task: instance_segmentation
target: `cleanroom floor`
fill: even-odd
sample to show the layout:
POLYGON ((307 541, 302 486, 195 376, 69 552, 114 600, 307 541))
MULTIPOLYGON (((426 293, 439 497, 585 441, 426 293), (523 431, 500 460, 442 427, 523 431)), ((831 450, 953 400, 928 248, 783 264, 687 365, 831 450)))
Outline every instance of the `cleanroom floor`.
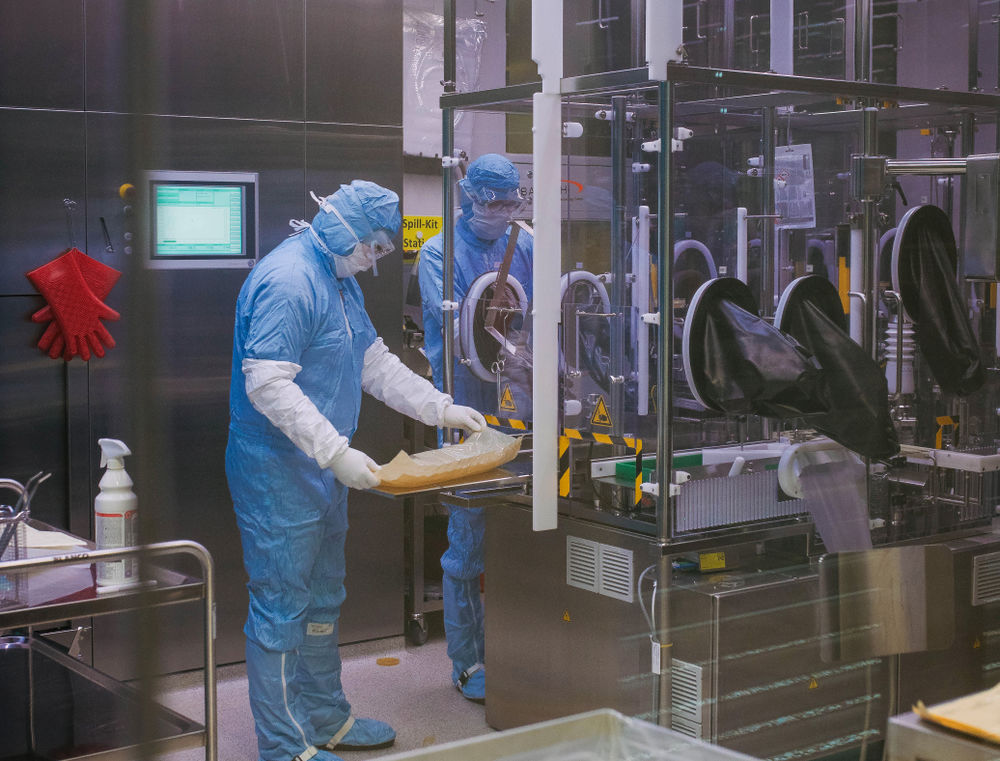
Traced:
MULTIPOLYGON (((450 682, 451 666, 448 658, 440 615, 429 614, 429 639, 423 646, 415 646, 398 637, 345 646, 341 649, 344 687, 355 716, 369 716, 389 722, 398 733, 394 747, 378 751, 338 753, 347 761, 362 761, 492 732, 485 720, 484 707, 464 699, 450 682), (378 665, 377 659, 398 659, 398 665, 378 665)), ((217 672, 218 758, 222 761, 257 761, 256 740, 248 699, 245 666, 240 664, 219 668, 217 672)), ((203 721, 202 672, 196 671, 164 678, 159 699, 165 705, 197 721, 203 721)), ((197 761, 204 758, 204 749, 196 749, 160 756, 161 761, 197 761)))

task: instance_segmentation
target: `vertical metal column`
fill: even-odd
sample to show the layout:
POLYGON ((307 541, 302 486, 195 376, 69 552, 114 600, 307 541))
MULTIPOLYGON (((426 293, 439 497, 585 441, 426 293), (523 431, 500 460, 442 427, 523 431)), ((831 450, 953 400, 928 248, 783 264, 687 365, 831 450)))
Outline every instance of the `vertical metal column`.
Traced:
POLYGON ((669 607, 667 601, 671 570, 669 556, 665 553, 672 533, 674 500, 671 496, 672 472, 672 422, 673 400, 672 377, 674 351, 673 328, 673 290, 672 157, 671 145, 674 84, 662 81, 659 85, 659 121, 661 148, 658 164, 657 237, 657 268, 660 325, 658 335, 657 418, 657 480, 660 490, 657 514, 657 540, 661 554, 658 570, 658 594, 663 597, 658 602, 655 626, 660 647, 660 672, 658 678, 656 714, 658 723, 670 727, 671 685, 670 668, 671 664, 669 607))
MULTIPOLYGON (((735 0, 725 0, 724 11, 723 51, 723 59, 720 65, 724 68, 735 68, 733 61, 735 48, 735 27, 736 23, 735 0)), ((706 65, 713 66, 713 61, 708 61, 706 65)))
POLYGON ((871 59, 872 47, 871 30, 873 10, 873 0, 855 0, 854 37, 854 77, 856 81, 870 81, 872 74, 871 59))
MULTIPOLYGON (((157 524, 172 508, 172 487, 159 464, 166 460, 162 406, 156 396, 155 379, 162 377, 159 369, 160 348, 156 326, 160 318, 153 271, 142 266, 144 250, 140 249, 129 259, 125 275, 127 283, 125 311, 136 333, 129 335, 132 344, 126 356, 126 403, 136 434, 131 449, 142 454, 129 466, 139 494, 143 495, 143 516, 139 524, 138 572, 142 580, 150 578, 149 556, 145 549, 151 538, 159 535, 157 524)), ((152 121, 142 115, 150 113, 150 106, 156 99, 162 64, 155 56, 149 67, 127 67, 127 113, 139 115, 129 131, 128 166, 132 177, 138 178, 155 152, 157 134, 152 121)), ((139 700, 136 729, 139 740, 136 756, 140 761, 153 758, 152 742, 157 731, 153 658, 140 657, 137 663, 139 700)), ((128 60, 138 60, 138 51, 153 48, 157 37, 151 15, 143 11, 139 4, 126 4, 123 17, 128 60)), ((161 644, 158 617, 149 607, 147 591, 138 594, 135 631, 125 639, 135 642, 136 653, 157 653, 161 644)))
POLYGON ((775 171, 776 111, 775 107, 767 107, 763 109, 762 139, 762 174, 761 213, 763 217, 761 225, 761 262, 760 309, 763 316, 773 315, 775 306, 775 293, 776 275, 775 258, 776 254, 775 227, 773 216, 775 212, 775 200, 774 179, 775 171))
POLYGON ((979 91, 978 53, 979 49, 979 10, 980 0, 967 0, 968 22, 968 88, 970 92, 979 91))
MULTIPOLYGON (((442 117, 442 207, 444 255, 443 264, 443 289, 442 298, 445 303, 454 301, 454 254, 453 179, 452 170, 447 161, 454 153, 454 133, 453 108, 442 108, 442 117)), ((443 86, 445 94, 456 90, 456 0, 445 1, 443 70, 444 74, 443 86)), ((454 311, 445 308, 442 315, 443 347, 443 391, 452 395, 454 388, 454 311)))
MULTIPOLYGON (((877 240, 877 209, 878 199, 865 197, 862 201, 862 216, 861 220, 863 275, 862 290, 865 295, 864 316, 863 348, 872 358, 877 360, 878 340, 877 310, 878 302, 879 268, 877 240)), ((877 108, 869 107, 863 110, 863 152, 865 156, 878 156, 877 129, 877 108)))
MULTIPOLYGON (((627 216, 626 211, 627 192, 626 185, 625 151, 627 98, 623 96, 613 96, 612 102, 611 156, 612 186, 612 213, 610 241, 612 282, 612 303, 610 329, 611 354, 610 361, 610 411, 613 435, 621 436, 624 430, 625 324, 624 309, 627 285, 625 258, 627 216)), ((669 153, 670 141, 667 137, 661 142, 669 153)))

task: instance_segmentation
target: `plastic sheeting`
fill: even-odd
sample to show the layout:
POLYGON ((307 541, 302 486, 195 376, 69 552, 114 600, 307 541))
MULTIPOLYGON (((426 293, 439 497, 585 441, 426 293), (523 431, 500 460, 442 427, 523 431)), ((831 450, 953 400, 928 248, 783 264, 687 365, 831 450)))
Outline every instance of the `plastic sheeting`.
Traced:
POLYGON ((814 416, 810 422, 815 428, 854 452, 877 459, 883 459, 898 453, 899 445, 889 412, 887 383, 881 368, 852 340, 845 330, 845 317, 836 288, 829 281, 817 276, 807 276, 792 282, 782 299, 776 318, 776 327, 790 335, 812 353, 822 369, 822 395, 831 409, 831 413, 814 416))
POLYGON ((705 406, 728 414, 756 414, 779 418, 787 418, 832 411, 822 395, 821 369, 803 347, 758 316, 756 303, 747 285, 734 278, 719 278, 704 284, 694 296, 685 325, 683 345, 685 370, 692 390, 705 406))
POLYGON ((489 427, 480 432, 471 434, 463 443, 410 455, 401 451, 388 463, 379 469, 380 486, 399 488, 418 488, 441 484, 487 472, 508 462, 516 456, 520 448, 522 438, 506 435, 489 427))
MULTIPOLYGON (((440 14, 406 7, 403 14, 404 59, 404 111, 407 115, 407 131, 404 141, 405 152, 414 155, 437 156, 441 150, 441 112, 439 106, 443 78, 444 20, 440 14)), ((456 23, 456 71, 458 91, 465 92, 481 89, 480 76, 483 49, 487 38, 486 20, 479 18, 457 18, 456 23)), ((462 110, 456 110, 454 117, 456 131, 472 127, 462 110)))
POLYGON ((957 281, 957 250, 950 221, 946 213, 936 206, 924 205, 910 210, 904 217, 895 236, 892 262, 894 287, 901 295, 905 310, 914 323, 917 344, 935 380, 944 391, 964 396, 978 390, 985 383, 985 371, 979 349, 957 281))

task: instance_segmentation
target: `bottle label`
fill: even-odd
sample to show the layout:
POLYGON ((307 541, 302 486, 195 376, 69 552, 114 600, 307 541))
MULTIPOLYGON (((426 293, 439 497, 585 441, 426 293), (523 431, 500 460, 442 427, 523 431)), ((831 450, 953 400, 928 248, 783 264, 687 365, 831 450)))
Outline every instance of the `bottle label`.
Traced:
MULTIPOLYGON (((95 513, 95 541, 98 549, 109 549, 135 546, 137 538, 137 510, 123 513, 95 513)), ((101 585, 116 585, 136 581, 138 577, 138 566, 136 557, 112 561, 102 561, 97 563, 97 582, 101 585)))

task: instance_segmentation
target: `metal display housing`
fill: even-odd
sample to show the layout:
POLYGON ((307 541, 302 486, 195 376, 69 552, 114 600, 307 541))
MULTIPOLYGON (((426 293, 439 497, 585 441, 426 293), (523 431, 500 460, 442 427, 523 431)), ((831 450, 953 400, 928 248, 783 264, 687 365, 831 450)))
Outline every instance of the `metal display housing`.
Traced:
POLYGON ((160 170, 145 173, 143 187, 144 211, 148 217, 144 226, 149 232, 146 265, 152 269, 251 269, 258 259, 259 217, 259 204, 258 173, 228 172, 176 171, 160 170), (159 186, 197 186, 201 185, 217 189, 239 188, 241 192, 241 250, 239 254, 221 254, 161 255, 157 253, 155 191, 159 186))

